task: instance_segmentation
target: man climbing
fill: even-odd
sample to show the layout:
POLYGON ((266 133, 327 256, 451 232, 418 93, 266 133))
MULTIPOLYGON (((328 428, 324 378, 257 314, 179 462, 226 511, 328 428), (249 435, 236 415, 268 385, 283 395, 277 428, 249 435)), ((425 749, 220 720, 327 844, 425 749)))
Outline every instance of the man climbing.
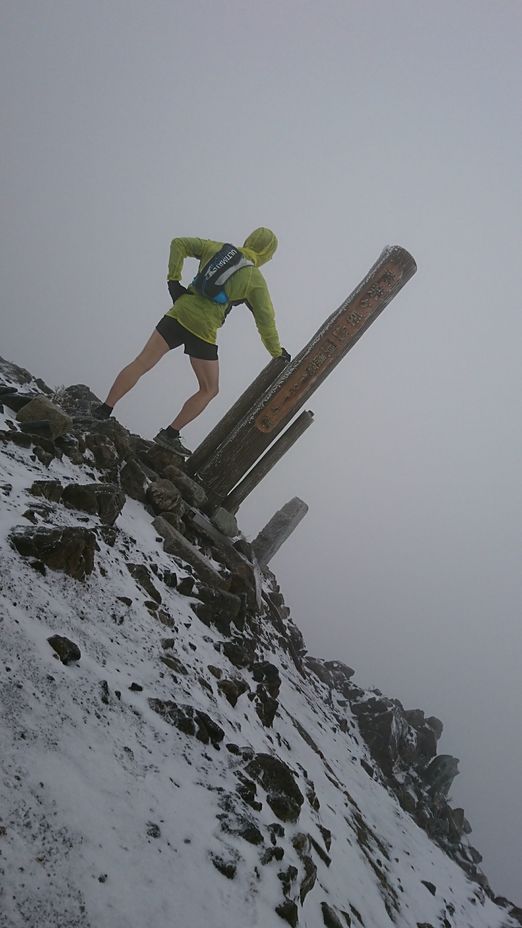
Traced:
POLYGON ((181 443, 179 431, 199 415, 218 393, 219 373, 217 334, 232 306, 245 302, 252 312, 261 340, 273 358, 283 356, 290 361, 290 355, 281 347, 275 321, 274 311, 267 286, 259 267, 271 259, 277 247, 277 238, 271 230, 261 227, 250 234, 241 247, 198 238, 175 238, 171 244, 168 271, 168 288, 174 305, 160 321, 139 355, 118 374, 104 403, 95 408, 93 415, 100 419, 109 419, 116 403, 133 388, 143 374, 152 369, 168 351, 183 345, 198 381, 198 390, 184 404, 171 424, 158 432, 154 439, 159 444, 185 456, 191 453, 181 443), (199 272, 186 289, 180 282, 184 260, 189 256, 199 259, 199 272))

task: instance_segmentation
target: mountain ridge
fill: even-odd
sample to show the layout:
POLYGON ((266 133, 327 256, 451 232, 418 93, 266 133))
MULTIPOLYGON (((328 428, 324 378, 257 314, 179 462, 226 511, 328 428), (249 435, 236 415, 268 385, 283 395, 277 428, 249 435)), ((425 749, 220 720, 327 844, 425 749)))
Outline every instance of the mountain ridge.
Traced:
POLYGON ((457 759, 436 753, 442 722, 353 682, 354 671, 343 663, 309 656, 273 572, 257 568, 251 547, 231 521, 215 519, 203 487, 183 473, 182 461, 110 420, 101 424, 88 415, 96 398, 85 384, 54 390, 22 369, 0 358, 4 408, 0 418, 0 468, 1 626, 4 643, 2 689, 3 798, 0 825, 0 926, 140 928, 153 919, 158 928, 175 923, 201 928, 242 925, 345 926, 424 928, 511 928, 522 923, 522 910, 493 893, 468 836, 471 829, 462 809, 453 809, 447 795, 457 771, 457 759))

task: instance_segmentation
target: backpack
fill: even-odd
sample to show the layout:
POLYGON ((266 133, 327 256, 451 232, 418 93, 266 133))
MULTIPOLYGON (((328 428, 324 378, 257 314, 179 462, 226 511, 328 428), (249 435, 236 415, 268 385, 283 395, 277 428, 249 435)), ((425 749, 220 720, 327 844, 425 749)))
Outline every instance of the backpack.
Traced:
POLYGON ((228 302, 228 298, 223 288, 225 284, 236 271, 246 266, 253 266, 253 262, 249 260, 233 245, 225 243, 198 273, 189 287, 199 294, 219 304, 224 304, 228 302))

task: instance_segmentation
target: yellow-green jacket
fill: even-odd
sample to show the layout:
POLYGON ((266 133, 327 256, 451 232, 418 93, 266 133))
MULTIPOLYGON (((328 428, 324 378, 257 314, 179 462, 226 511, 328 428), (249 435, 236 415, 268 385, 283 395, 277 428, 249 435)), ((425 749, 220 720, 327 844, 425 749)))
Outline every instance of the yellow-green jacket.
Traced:
MULTIPOLYGON (((258 228, 249 236, 238 250, 253 263, 238 270, 229 278, 224 287, 229 302, 219 304, 188 289, 187 293, 178 298, 167 315, 177 319, 186 329, 206 342, 216 344, 218 330, 223 324, 230 307, 237 303, 246 303, 252 312, 260 336, 269 353, 274 357, 279 357, 282 351, 275 322, 275 314, 266 282, 258 268, 272 257, 277 247, 277 239, 273 232, 265 228, 258 228)), ((223 247, 223 243, 197 238, 175 238, 171 244, 168 271, 168 280, 180 280, 184 260, 187 256, 200 259, 199 270, 203 268, 213 255, 223 247)))

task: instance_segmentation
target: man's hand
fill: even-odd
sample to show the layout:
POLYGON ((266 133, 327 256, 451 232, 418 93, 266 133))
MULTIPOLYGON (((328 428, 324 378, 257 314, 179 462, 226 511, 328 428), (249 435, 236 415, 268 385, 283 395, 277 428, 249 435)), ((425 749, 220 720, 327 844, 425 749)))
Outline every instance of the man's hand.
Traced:
POLYGON ((287 362, 291 360, 291 356, 285 348, 282 348, 280 357, 284 358, 287 362))
POLYGON ((168 288, 169 292, 174 304, 178 298, 186 293, 187 289, 179 281, 175 280, 168 280, 168 288))

